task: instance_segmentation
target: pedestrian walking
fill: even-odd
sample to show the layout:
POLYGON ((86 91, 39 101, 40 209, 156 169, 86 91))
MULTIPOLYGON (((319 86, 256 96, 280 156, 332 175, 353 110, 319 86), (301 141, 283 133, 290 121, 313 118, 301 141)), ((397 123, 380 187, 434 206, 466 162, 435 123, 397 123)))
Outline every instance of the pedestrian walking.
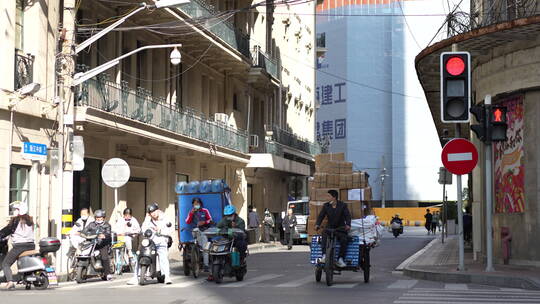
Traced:
POLYGON ((260 240, 260 232, 261 224, 256 208, 252 207, 251 205, 249 209, 248 220, 248 226, 249 228, 254 230, 255 232, 255 242, 259 242, 260 240))
POLYGON ((472 230, 473 226, 472 219, 472 214, 470 213, 470 209, 471 208, 467 207, 463 216, 464 242, 471 243, 472 241, 472 230))
POLYGON ((431 225, 433 217, 433 216, 428 208, 427 210, 426 208, 427 212, 424 217, 425 217, 425 227, 427 231, 428 236, 429 235, 431 231, 431 225))
POLYGON ((266 208, 265 211, 265 216, 263 220, 264 230, 264 240, 265 244, 270 242, 270 237, 272 233, 272 231, 275 226, 275 222, 274 218, 270 212, 268 208, 266 208))
POLYGON ((439 221, 439 215, 437 211, 434 211, 432 217, 431 228, 432 234, 436 234, 437 230, 437 228, 439 221))
POLYGON ((287 209, 287 214, 283 220, 282 224, 285 237, 285 239, 287 243, 288 250, 291 250, 293 246, 294 239, 293 239, 297 222, 296 216, 293 214, 293 210, 291 209, 287 209))

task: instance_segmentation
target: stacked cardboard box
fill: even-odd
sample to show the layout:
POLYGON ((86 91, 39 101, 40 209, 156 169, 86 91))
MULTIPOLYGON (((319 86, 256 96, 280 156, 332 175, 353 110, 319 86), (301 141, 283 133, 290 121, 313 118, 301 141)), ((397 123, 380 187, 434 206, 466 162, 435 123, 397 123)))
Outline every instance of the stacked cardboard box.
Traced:
MULTIPOLYGON (((328 202, 331 198, 328 193, 329 190, 336 190, 339 194, 339 199, 346 203, 353 219, 359 218, 363 216, 363 205, 367 205, 365 201, 371 200, 371 189, 369 188, 367 176, 365 172, 353 171, 353 163, 345 161, 345 157, 344 153, 336 153, 334 154, 320 154, 315 156, 315 162, 316 172, 313 179, 309 181, 308 185, 310 193, 311 200, 309 205, 310 213, 307 226, 308 234, 311 235, 316 234, 315 227, 316 220, 325 202, 328 202), (348 192, 349 189, 364 189, 364 201, 349 199, 348 192)), ((320 227, 324 228, 326 224, 326 219, 320 227)))

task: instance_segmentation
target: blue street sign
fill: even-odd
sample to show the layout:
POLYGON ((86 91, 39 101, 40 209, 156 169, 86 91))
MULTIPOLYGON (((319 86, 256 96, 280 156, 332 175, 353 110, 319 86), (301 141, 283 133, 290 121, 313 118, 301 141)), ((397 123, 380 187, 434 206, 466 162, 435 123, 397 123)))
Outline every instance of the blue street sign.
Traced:
POLYGON ((27 159, 36 160, 46 160, 47 158, 47 146, 43 144, 34 143, 28 142, 24 142, 23 144, 23 148, 22 155, 23 153, 23 158, 27 159))

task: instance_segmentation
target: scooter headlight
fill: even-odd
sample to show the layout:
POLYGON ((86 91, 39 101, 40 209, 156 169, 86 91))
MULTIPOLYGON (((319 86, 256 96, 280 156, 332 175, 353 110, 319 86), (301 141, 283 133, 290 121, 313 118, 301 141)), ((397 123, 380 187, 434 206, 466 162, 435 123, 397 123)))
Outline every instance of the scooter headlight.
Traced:
POLYGON ((144 239, 141 241, 141 245, 144 247, 146 247, 150 245, 150 240, 148 239, 144 239))

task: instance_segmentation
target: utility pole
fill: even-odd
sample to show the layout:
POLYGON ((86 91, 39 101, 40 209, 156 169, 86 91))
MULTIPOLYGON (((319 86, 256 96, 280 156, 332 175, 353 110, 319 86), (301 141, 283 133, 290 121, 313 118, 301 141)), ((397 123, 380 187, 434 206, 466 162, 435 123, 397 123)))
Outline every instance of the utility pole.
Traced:
POLYGON ((386 195, 385 194, 385 178, 389 176, 389 175, 386 174, 385 159, 384 154, 382 157, 382 164, 381 183, 381 207, 384 208, 385 208, 386 195))
MULTIPOLYGON (((486 141, 484 153, 485 157, 485 173, 486 195, 486 243, 487 263, 485 271, 490 272, 494 271, 493 262, 493 251, 492 228, 492 219, 493 215, 492 211, 493 207, 493 200, 492 191, 493 187, 492 168, 492 145, 491 141, 486 141)), ((491 104, 491 95, 486 95, 484 101, 485 105, 489 107, 491 104)))

